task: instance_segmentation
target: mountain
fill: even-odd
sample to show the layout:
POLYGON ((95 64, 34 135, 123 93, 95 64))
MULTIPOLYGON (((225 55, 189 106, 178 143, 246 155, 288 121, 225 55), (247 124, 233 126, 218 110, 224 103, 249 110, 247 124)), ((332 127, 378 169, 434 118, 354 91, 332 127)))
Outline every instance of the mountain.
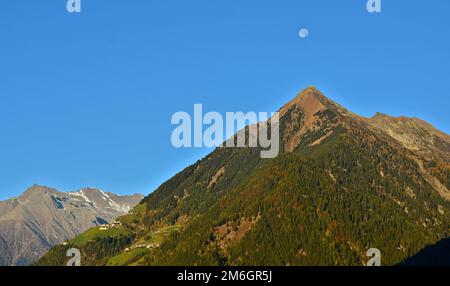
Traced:
POLYGON ((434 157, 434 159, 441 159, 448 163, 450 162, 450 136, 438 130, 428 123, 418 118, 398 117, 393 117, 378 112, 375 116, 369 119, 370 124, 381 129, 394 138, 407 148, 418 153, 425 158, 430 157, 434 157))
POLYGON ((110 222, 127 213, 142 199, 142 195, 119 196, 96 189, 88 188, 71 193, 63 193, 50 188, 34 185, 20 196, 9 200, 0 202, 0 265, 27 265, 33 263, 52 247, 74 237, 92 227, 110 222))
MULTIPOLYGON (((396 265, 415 255, 425 248, 450 236, 449 164, 444 155, 450 151, 448 135, 417 119, 407 119, 407 124, 391 117, 380 115, 370 118, 359 116, 329 99, 314 87, 309 87, 280 109, 280 155, 273 159, 261 159, 259 148, 218 148, 203 159, 188 167, 166 182, 146 198, 129 214, 118 219, 123 223, 108 234, 96 229, 82 234, 65 246, 58 245, 39 261, 37 265, 65 265, 65 252, 69 246, 81 249, 83 265, 363 265, 368 262, 367 249, 378 248, 381 252, 383 265, 396 265)), ((273 128, 269 119, 268 128, 273 128)))
POLYGON ((398 117, 393 117, 378 112, 376 115, 368 120, 369 124, 382 130, 390 136, 395 139, 406 148, 410 150, 417 155, 416 161, 418 165, 421 174, 433 187, 437 191, 446 199, 450 199, 450 194, 448 190, 450 190, 450 136, 438 130, 428 123, 418 118, 398 117))

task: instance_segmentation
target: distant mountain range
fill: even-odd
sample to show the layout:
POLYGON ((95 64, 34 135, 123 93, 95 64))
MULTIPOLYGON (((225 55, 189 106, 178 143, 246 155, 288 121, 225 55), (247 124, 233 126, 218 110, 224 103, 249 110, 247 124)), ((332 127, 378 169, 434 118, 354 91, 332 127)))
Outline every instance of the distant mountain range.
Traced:
POLYGON ((121 225, 112 230, 102 231, 96 228, 80 235, 66 245, 57 245, 36 263, 40 265, 64 265, 67 259, 65 252, 70 246, 81 249, 83 265, 365 265, 369 259, 366 255, 369 248, 379 248, 383 265, 397 265, 413 257, 428 246, 436 245, 450 236, 450 137, 420 119, 403 117, 397 118, 381 114, 368 118, 357 115, 329 99, 313 87, 309 87, 280 109, 281 154, 276 159, 261 159, 259 148, 218 148, 205 158, 188 167, 166 182, 142 201, 133 211, 119 219, 121 225))
POLYGON ((88 188, 71 193, 65 193, 46 187, 35 185, 30 188, 19 197, 0 202, 0 265, 29 265, 46 253, 51 247, 74 237, 92 227, 110 222, 127 213, 144 197, 140 195, 120 196, 110 193, 106 193, 98 189, 88 188))

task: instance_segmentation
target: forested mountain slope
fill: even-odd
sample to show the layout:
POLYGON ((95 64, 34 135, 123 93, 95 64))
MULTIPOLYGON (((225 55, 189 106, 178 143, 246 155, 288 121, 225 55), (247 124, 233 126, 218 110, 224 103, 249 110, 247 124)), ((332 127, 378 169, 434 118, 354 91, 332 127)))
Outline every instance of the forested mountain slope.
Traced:
POLYGON ((414 149, 401 140, 381 124, 354 114, 327 98, 314 87, 305 90, 280 110, 281 153, 276 159, 260 159, 258 148, 219 148, 206 157, 176 175, 143 200, 133 213, 121 218, 122 225, 113 234, 87 237, 86 233, 66 246, 57 246, 37 263, 43 265, 62 265, 66 262, 65 252, 68 247, 81 248, 84 263, 88 265, 364 265, 367 260, 366 253, 369 248, 381 249, 383 265, 395 265, 414 255, 424 248, 448 237, 450 230, 450 209, 448 183, 449 162, 424 155, 436 148, 443 152, 448 152, 448 138, 439 133, 439 143, 427 149, 414 149))

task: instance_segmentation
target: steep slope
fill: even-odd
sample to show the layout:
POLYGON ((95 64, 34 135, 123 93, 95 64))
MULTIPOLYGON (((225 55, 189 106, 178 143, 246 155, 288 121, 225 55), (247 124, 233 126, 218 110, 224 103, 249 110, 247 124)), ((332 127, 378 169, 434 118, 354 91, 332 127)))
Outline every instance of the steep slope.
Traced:
MULTIPOLYGON (((368 120, 349 111, 327 98, 313 87, 305 90, 280 110, 281 154, 277 159, 260 159, 258 148, 219 148, 202 160, 187 168, 172 178, 143 200, 133 213, 120 219, 128 233, 129 244, 108 253, 93 249, 104 249, 115 241, 124 241, 122 236, 111 236, 109 243, 99 239, 81 246, 85 264, 100 265, 110 264, 121 265, 363 265, 367 260, 366 251, 373 246, 381 250, 384 264, 397 264, 449 235, 450 204, 436 187, 430 178, 424 178, 423 173, 425 159, 379 127, 370 124, 368 120), (139 249, 141 245, 148 246, 145 250, 139 249)), ((64 265, 64 251, 69 247, 81 245, 74 244, 56 247, 38 263, 42 265, 64 265)))
POLYGON ((96 225, 105 223, 125 214, 130 210, 143 198, 139 195, 121 197, 95 189, 88 188, 71 193, 63 193, 51 188, 34 185, 19 197, 6 201, 0 202, 0 265, 28 265, 40 257, 51 247, 77 235, 96 225))

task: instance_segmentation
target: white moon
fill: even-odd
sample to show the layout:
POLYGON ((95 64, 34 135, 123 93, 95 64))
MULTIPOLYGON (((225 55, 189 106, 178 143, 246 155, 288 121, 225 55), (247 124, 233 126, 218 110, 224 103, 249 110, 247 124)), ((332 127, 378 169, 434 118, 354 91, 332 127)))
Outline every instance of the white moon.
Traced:
POLYGON ((303 29, 300 29, 299 33, 299 37, 303 39, 308 37, 309 35, 309 30, 305 28, 301 28, 303 29))

